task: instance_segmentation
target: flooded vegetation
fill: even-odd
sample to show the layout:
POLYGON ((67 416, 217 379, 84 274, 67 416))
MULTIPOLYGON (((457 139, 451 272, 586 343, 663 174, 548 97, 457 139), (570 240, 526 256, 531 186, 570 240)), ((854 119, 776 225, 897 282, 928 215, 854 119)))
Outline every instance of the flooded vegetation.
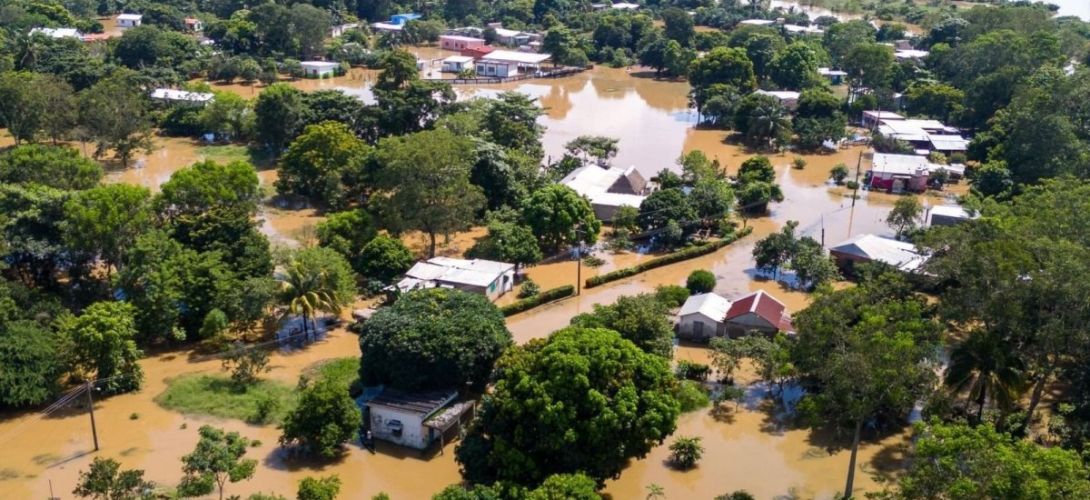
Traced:
MULTIPOLYGON (((75 407, 46 416, 33 413, 9 415, 0 424, 0 444, 6 449, 0 486, 5 498, 44 497, 51 487, 66 492, 94 456, 110 456, 147 471, 147 479, 171 485, 181 477, 177 459, 193 447, 200 424, 209 421, 262 442, 249 453, 262 462, 253 480, 232 486, 233 495, 259 491, 292 491, 297 480, 308 474, 340 473, 346 491, 359 498, 384 491, 394 498, 421 498, 460 480, 450 444, 440 453, 425 456, 382 445, 374 455, 353 444, 344 460, 329 464, 290 461, 277 451, 277 428, 177 414, 153 402, 173 376, 219 372, 219 362, 191 357, 182 352, 149 356, 140 362, 149 380, 140 392, 96 401, 95 414, 102 450, 93 455, 86 411, 75 407)), ((830 167, 838 163, 856 166, 862 149, 847 148, 831 154, 807 156, 804 170, 790 168, 794 155, 782 154, 771 157, 786 200, 771 206, 770 214, 738 222, 754 228, 754 234, 713 254, 648 271, 509 318, 507 324, 520 344, 566 326, 571 317, 623 296, 652 291, 658 285, 680 285, 693 269, 709 269, 717 276, 716 292, 731 297, 757 290, 770 291, 794 313, 807 305, 809 296, 757 275, 751 255, 753 243, 791 220, 800 221, 799 232, 830 245, 862 232, 887 233, 884 220, 895 198, 860 191, 858 200, 828 181, 830 167)), ((543 142, 548 155, 559 156, 565 143, 580 135, 593 134, 620 138, 616 165, 635 165, 648 177, 665 168, 676 168, 675 161, 682 153, 698 150, 719 161, 730 174, 753 153, 726 141, 726 132, 696 128, 696 113, 688 108, 688 85, 621 69, 599 68, 570 78, 478 88, 457 88, 460 98, 488 97, 501 90, 516 90, 537 98, 546 111, 540 121, 547 129, 543 142)), ((701 436, 707 450, 704 465, 683 473, 664 466, 669 440, 629 466, 618 480, 609 482, 606 491, 615 498, 637 498, 653 483, 664 487, 668 498, 704 498, 744 488, 761 498, 791 494, 820 498, 834 497, 847 466, 846 451, 828 452, 827 443, 807 430, 788 428, 770 414, 768 401, 758 397, 723 416, 702 410, 682 416, 675 434, 701 436)), ((152 153, 140 156, 131 169, 110 168, 106 179, 156 188, 179 168, 204 159, 224 161, 247 154, 237 148, 204 146, 189 139, 159 138, 152 153)), ((339 328, 313 346, 273 354, 269 378, 292 385, 306 368, 325 359, 359 355, 355 336, 339 328)), ((283 206, 270 201, 261 209, 262 230, 276 245, 291 246, 311 243, 320 214, 312 208, 283 206)), ((897 450, 906 437, 900 434, 863 443, 859 470, 866 472, 897 467, 897 450)), ((530 267, 526 273, 544 289, 576 282, 577 262, 563 259, 530 267)), ((340 88, 363 93, 373 74, 356 70, 343 77, 324 81, 302 80, 292 83, 303 89, 340 88)), ((606 264, 596 268, 582 266, 582 278, 633 264, 651 256, 632 253, 600 253, 606 264)), ((441 241, 439 254, 460 256, 484 231, 480 228, 441 241)), ((259 178, 264 191, 271 194, 277 171, 259 163, 259 178)), ((677 359, 707 360, 705 348, 681 347, 677 359)), ((408 234, 404 239, 415 252, 422 253, 427 239, 408 234)), ((869 474, 862 474, 858 486, 865 491, 876 486, 869 474)), ((250 88, 218 86, 248 96, 250 88)))

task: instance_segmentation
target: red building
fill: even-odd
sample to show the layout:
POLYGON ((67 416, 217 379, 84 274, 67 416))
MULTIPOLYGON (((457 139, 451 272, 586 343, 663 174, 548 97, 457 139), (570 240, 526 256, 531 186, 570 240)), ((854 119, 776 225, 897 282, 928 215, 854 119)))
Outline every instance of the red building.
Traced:
POLYGON ((459 51, 486 46, 485 39, 456 35, 442 35, 440 38, 440 47, 444 50, 459 51))
POLYGON ((460 50, 460 55, 465 56, 471 57, 475 59, 479 59, 489 54, 495 50, 493 47, 486 45, 464 49, 460 50))

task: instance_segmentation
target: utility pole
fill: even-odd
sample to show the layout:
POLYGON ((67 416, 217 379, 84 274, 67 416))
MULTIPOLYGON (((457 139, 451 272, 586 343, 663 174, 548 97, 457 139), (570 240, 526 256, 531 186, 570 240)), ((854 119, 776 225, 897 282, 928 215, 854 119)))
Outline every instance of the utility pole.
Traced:
POLYGON ((97 436, 97 428, 95 422, 93 407, 94 403, 92 394, 93 386, 91 382, 86 382, 85 387, 87 396, 88 406, 91 423, 95 452, 99 451, 99 444, 97 436))
POLYGON ((857 165, 855 179, 855 189, 853 190, 852 197, 847 238, 851 239, 852 227, 854 220, 854 210, 856 203, 859 186, 859 178, 863 153, 861 150, 857 161, 857 165))
POLYGON ((581 295, 581 288, 582 282, 581 277, 582 257, 581 253, 582 247, 582 241, 580 241, 578 249, 576 250, 577 270, 576 294, 577 296, 581 295))

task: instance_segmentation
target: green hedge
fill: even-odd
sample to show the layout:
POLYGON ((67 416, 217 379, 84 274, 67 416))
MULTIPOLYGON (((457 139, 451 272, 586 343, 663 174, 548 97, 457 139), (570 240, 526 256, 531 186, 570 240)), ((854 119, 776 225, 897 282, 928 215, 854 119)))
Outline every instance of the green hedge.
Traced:
POLYGON ((606 283, 629 277, 656 268, 709 254, 728 245, 752 232, 752 227, 747 227, 729 237, 718 240, 699 246, 689 248, 676 252, 651 259, 633 266, 616 270, 611 272, 589 278, 585 282, 585 288, 589 289, 606 283))
POLYGON ((504 316, 508 316, 516 314, 562 298, 574 295, 575 289, 573 285, 566 285, 542 292, 532 297, 526 298, 500 308, 504 316))

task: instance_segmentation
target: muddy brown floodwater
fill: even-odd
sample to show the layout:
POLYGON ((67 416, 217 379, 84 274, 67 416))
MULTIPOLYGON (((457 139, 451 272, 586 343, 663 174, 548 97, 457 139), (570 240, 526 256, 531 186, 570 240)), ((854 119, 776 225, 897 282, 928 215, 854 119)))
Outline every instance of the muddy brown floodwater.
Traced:
MULTIPOLYGON (((77 478, 95 456, 113 457, 128 467, 145 469, 149 479, 171 486, 180 478, 180 457, 192 449, 200 423, 210 422, 263 442, 248 454, 262 462, 253 480, 228 487, 231 495, 270 490, 290 495, 300 477, 337 472, 342 478, 346 498, 364 498, 383 490, 396 499, 422 499, 460 479, 450 444, 442 454, 428 459, 387 446, 374 456, 353 445, 345 459, 334 464, 287 464, 276 451, 278 430, 235 421, 186 416, 163 409, 153 402, 171 376, 220 370, 218 361, 192 361, 183 353, 151 356, 141 362, 148 381, 140 392, 99 401, 95 407, 103 450, 92 454, 87 414, 76 411, 42 418, 33 413, 0 415, 0 498, 43 498, 51 491, 66 498, 77 478)), ((651 291, 660 284, 681 284, 693 269, 709 269, 718 277, 716 291, 730 297, 760 289, 772 292, 794 313, 808 305, 808 296, 756 275, 751 254, 754 242, 792 220, 800 221, 798 231, 830 246, 861 232, 889 233, 883 222, 896 197, 863 192, 853 205, 850 194, 827 183, 829 169, 839 162, 855 167, 862 149, 850 148, 826 155, 807 155, 805 170, 790 169, 792 154, 772 156, 786 200, 772 206, 769 215, 744 222, 755 229, 752 235, 710 255, 667 266, 591 289, 577 296, 508 318, 508 325, 519 343, 542 337, 568 324, 572 316, 625 295, 651 291)), ((639 70, 599 68, 568 78, 474 88, 457 87, 460 97, 487 96, 513 89, 537 97, 547 111, 540 121, 547 129, 544 139, 547 154, 557 158, 566 142, 584 133, 620 138, 616 165, 635 165, 647 176, 673 165, 682 152, 701 150, 733 173, 751 153, 724 141, 725 132, 695 128, 696 115, 687 107, 688 84, 656 80, 639 70)), ((745 488, 761 499, 793 492, 809 497, 832 498, 842 486, 847 466, 847 452, 826 453, 827 439, 804 430, 784 429, 756 401, 720 418, 701 410, 681 417, 676 435, 701 436, 706 452, 699 468, 684 473, 663 465, 672 438, 624 471, 618 480, 608 482, 606 492, 619 499, 642 498, 649 483, 663 486, 668 498, 709 498, 728 491, 745 488)), ((173 171, 204 158, 219 159, 220 151, 186 139, 160 138, 155 151, 143 157, 139 168, 110 169, 108 181, 140 184, 156 189, 173 171)), ((321 342, 300 351, 274 354, 272 378, 293 384, 305 368, 322 359, 359 355, 355 336, 338 329, 321 342)), ((276 245, 293 245, 313 237, 313 225, 322 219, 314 210, 265 206, 262 229, 276 245)), ((878 487, 870 472, 897 469, 904 433, 862 443, 857 487, 864 492, 878 487)), ((372 72, 355 70, 345 77, 324 81, 302 80, 291 83, 305 89, 338 88, 366 99, 372 72)), ((545 289, 575 282, 577 265, 571 260, 529 267, 528 274, 545 289)), ((630 253, 614 255, 602 252, 607 263, 598 269, 583 267, 583 278, 636 263, 651 256, 630 253)), ((454 255, 462 254, 483 231, 478 228, 455 236, 439 252, 454 255)), ((679 347, 677 358, 707 361, 707 351, 700 347, 679 347)), ((270 192, 277 172, 268 168, 258 171, 263 188, 270 192)), ((406 239, 415 249, 423 250, 421 235, 407 235, 406 239)), ((219 86, 248 95, 250 87, 219 86)), ((927 196, 926 204, 943 203, 943 196, 927 196)), ((422 48, 421 57, 430 58, 436 53, 422 48)))

